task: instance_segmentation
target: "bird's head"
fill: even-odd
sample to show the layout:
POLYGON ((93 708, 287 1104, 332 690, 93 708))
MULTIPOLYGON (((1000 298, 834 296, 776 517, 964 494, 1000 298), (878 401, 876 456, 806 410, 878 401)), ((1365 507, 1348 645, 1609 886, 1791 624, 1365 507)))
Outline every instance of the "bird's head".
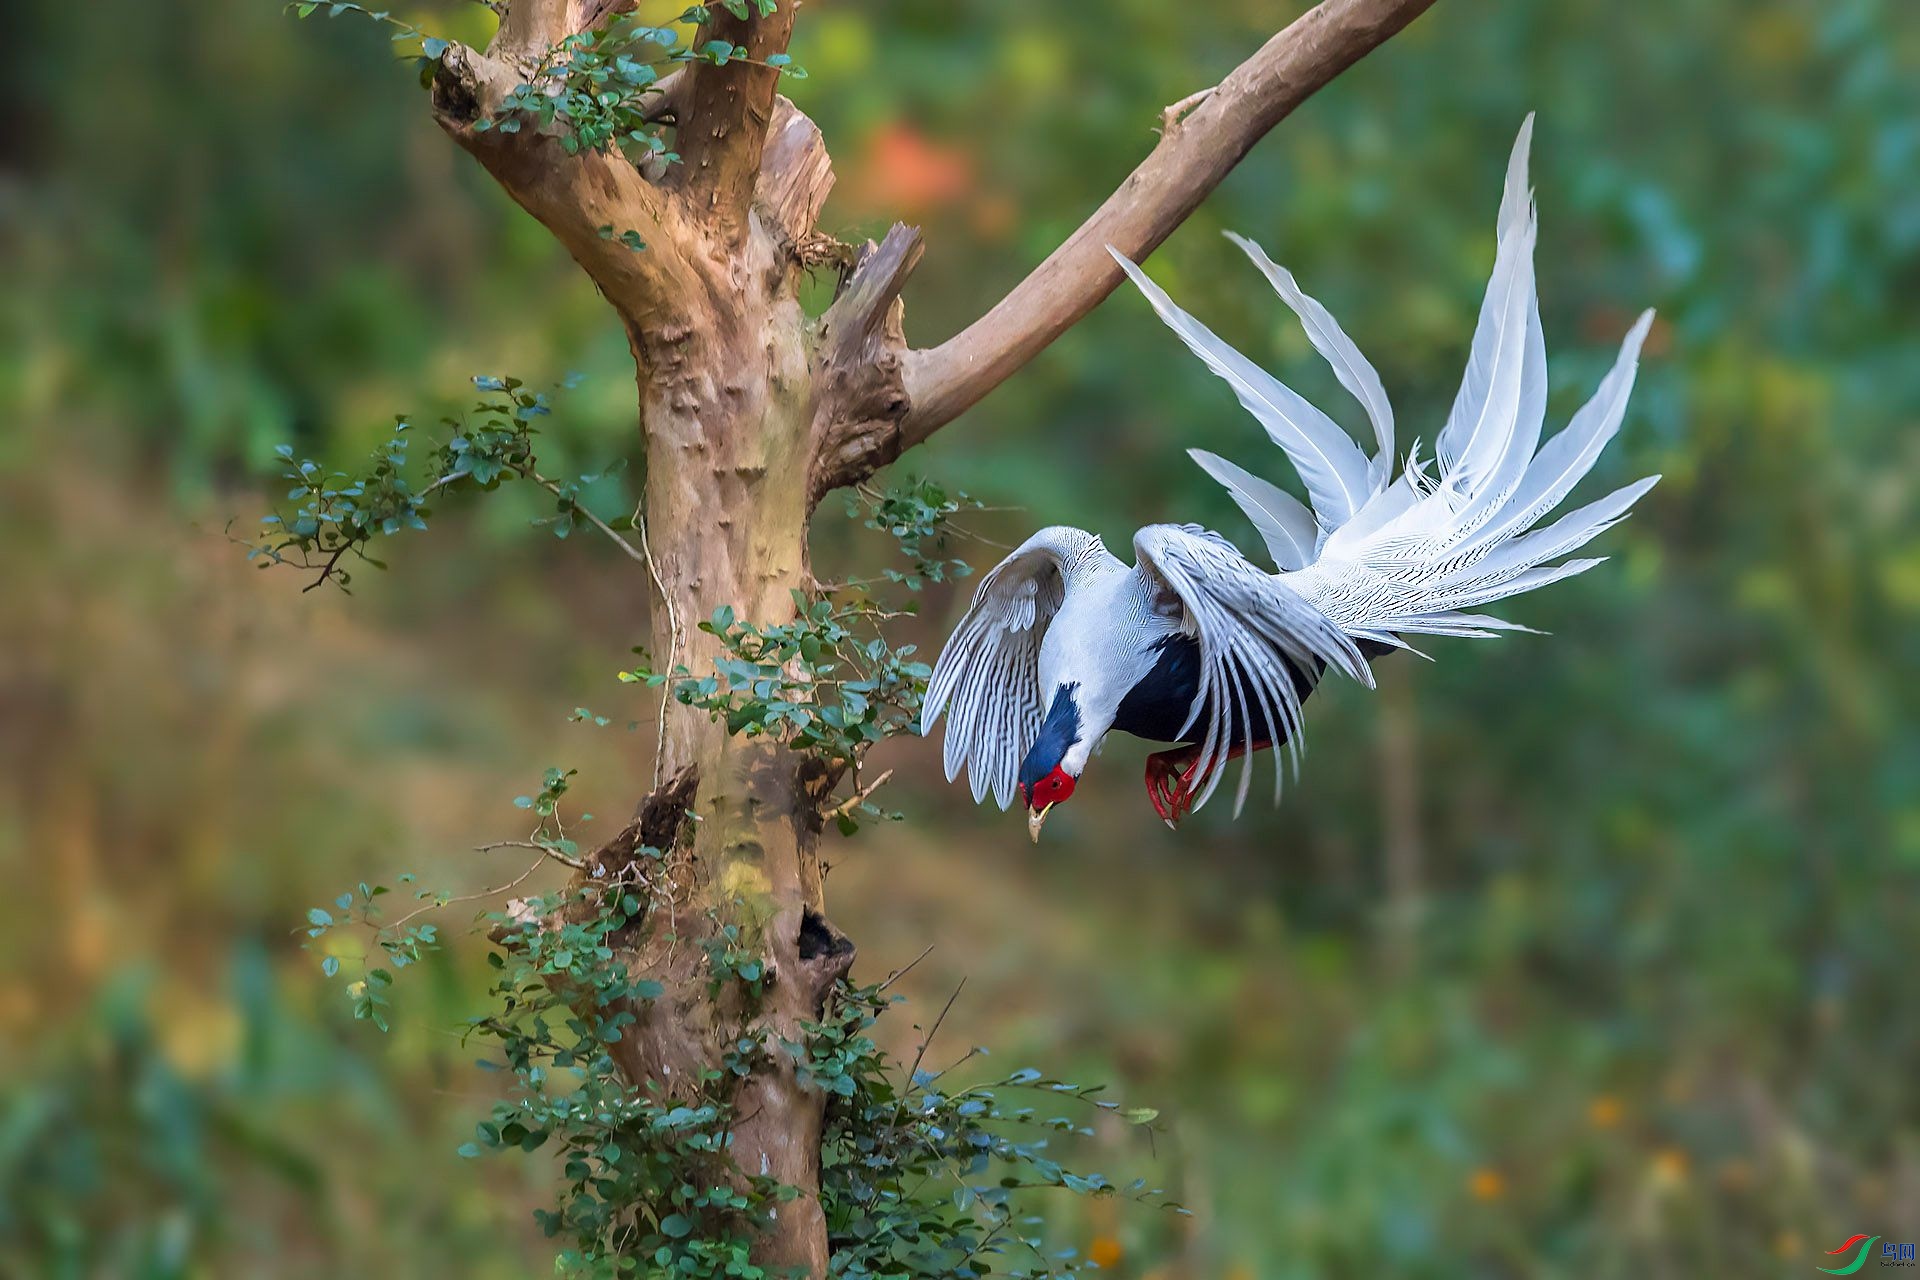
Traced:
POLYGON ((1076 786, 1076 778, 1067 773, 1063 765, 1055 765, 1046 773, 1030 781, 1023 777, 1019 790, 1028 810, 1028 822, 1031 838, 1037 844, 1046 816, 1053 806, 1070 798, 1076 786))
POLYGON ((1074 752, 1074 747, 1082 741, 1080 712, 1076 700, 1077 684, 1064 684, 1057 690, 1052 706, 1032 746, 1022 761, 1019 776, 1019 793, 1027 809, 1029 830, 1032 840, 1037 843, 1047 815, 1053 806, 1071 798, 1079 773, 1085 767, 1087 752, 1074 752))

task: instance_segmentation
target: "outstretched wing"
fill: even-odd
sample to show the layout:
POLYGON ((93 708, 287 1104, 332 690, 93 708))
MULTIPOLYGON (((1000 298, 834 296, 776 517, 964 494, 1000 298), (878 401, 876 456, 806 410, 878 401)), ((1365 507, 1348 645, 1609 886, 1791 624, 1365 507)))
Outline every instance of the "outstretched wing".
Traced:
POLYGON ((1040 530, 983 577, 971 604, 936 663, 923 706, 922 732, 930 734, 942 714, 950 712, 943 753, 946 776, 950 782, 966 767, 976 803, 990 790, 1003 811, 1013 802, 1020 761, 1036 737, 1045 712, 1039 682, 1039 656, 1046 630, 1065 598, 1069 573, 1092 556, 1109 557, 1097 536, 1060 525, 1040 530))
MULTIPOLYGON (((1257 713, 1266 725, 1283 731, 1296 764, 1301 736, 1301 699, 1290 666, 1317 673, 1322 663, 1334 666, 1370 687, 1374 680, 1353 639, 1284 583, 1251 564, 1224 539, 1193 526, 1151 525, 1137 531, 1134 542, 1138 571, 1177 597, 1200 648, 1200 684, 1181 735, 1201 724, 1199 775, 1205 781, 1194 808, 1210 798, 1223 775, 1225 759, 1233 743, 1250 738, 1257 713)), ((1236 793, 1235 812, 1243 805, 1251 782, 1251 756, 1248 752, 1236 793)), ((1281 787, 1281 771, 1276 763, 1275 796, 1281 787)))

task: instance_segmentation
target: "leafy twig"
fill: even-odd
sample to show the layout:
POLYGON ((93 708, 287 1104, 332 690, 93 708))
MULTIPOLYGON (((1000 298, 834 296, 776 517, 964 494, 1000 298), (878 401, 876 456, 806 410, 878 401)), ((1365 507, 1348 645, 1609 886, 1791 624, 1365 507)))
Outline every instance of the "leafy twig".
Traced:
POLYGON ((540 851, 545 856, 579 871, 588 871, 588 864, 582 860, 565 854, 549 845, 529 840, 502 840, 475 846, 475 852, 487 852, 502 848, 520 848, 540 851))
POLYGON ((870 783, 848 798, 826 815, 827 820, 832 820, 850 816, 852 811, 867 801, 872 794, 892 778, 893 770, 888 768, 870 783))

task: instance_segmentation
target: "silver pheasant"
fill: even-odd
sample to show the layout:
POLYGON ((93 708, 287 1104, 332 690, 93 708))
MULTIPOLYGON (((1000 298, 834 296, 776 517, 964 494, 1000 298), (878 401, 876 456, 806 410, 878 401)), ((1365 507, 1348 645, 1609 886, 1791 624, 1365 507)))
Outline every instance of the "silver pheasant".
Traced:
MULTIPOLYGON (((1259 569, 1222 537, 1194 525, 1147 525, 1134 535, 1134 567, 1111 555, 1097 536, 1061 525, 1039 531, 986 575, 935 667, 925 702, 926 733, 946 714, 945 767, 950 781, 965 767, 977 802, 990 791, 1003 810, 1019 795, 1036 842, 1050 808, 1070 797, 1092 754, 1112 730, 1184 746, 1149 757, 1145 785, 1156 812, 1172 826, 1215 793, 1232 759, 1245 755, 1234 796, 1237 815, 1252 784, 1250 752, 1286 744, 1297 772, 1303 701, 1329 666, 1371 687, 1370 658, 1407 645, 1407 635, 1482 637, 1522 627, 1470 610, 1585 571, 1602 560, 1565 557, 1620 520, 1659 477, 1646 477, 1536 529, 1588 471, 1621 424, 1652 313, 1644 313, 1626 336, 1614 367, 1564 430, 1540 445, 1548 386, 1532 259, 1537 226, 1527 175, 1531 115, 1514 144, 1497 223, 1497 252, 1462 384, 1437 439, 1437 470, 1410 449, 1396 479, 1393 414, 1375 370, 1325 309, 1251 241, 1232 237, 1266 276, 1372 423, 1376 447, 1370 457, 1331 419, 1205 328, 1116 250, 1113 256, 1167 324, 1236 394, 1298 470, 1312 507, 1219 456, 1192 449, 1193 459, 1223 485, 1259 532, 1278 573, 1259 569)), ((1285 771, 1275 767, 1276 801, 1285 771)))

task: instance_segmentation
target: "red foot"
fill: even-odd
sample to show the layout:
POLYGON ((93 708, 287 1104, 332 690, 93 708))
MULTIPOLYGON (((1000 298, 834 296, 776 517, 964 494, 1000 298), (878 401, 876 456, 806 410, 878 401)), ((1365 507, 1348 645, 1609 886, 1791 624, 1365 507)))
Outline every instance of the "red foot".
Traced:
POLYGON ((1190 800, 1191 770, 1197 766, 1198 748, 1193 745, 1175 750, 1153 753, 1147 757, 1144 781, 1147 794, 1157 814, 1170 826, 1175 826, 1190 800))
MULTIPOLYGON (((1196 793, 1204 779, 1200 772, 1200 749, 1198 745, 1190 745, 1170 751, 1154 753, 1147 758, 1144 782, 1148 796, 1158 815, 1172 828, 1190 812, 1196 793)), ((1232 748, 1216 768, 1241 756, 1249 749, 1245 743, 1232 748)), ((1263 741, 1252 744, 1252 750, 1267 749, 1272 744, 1263 741)))

